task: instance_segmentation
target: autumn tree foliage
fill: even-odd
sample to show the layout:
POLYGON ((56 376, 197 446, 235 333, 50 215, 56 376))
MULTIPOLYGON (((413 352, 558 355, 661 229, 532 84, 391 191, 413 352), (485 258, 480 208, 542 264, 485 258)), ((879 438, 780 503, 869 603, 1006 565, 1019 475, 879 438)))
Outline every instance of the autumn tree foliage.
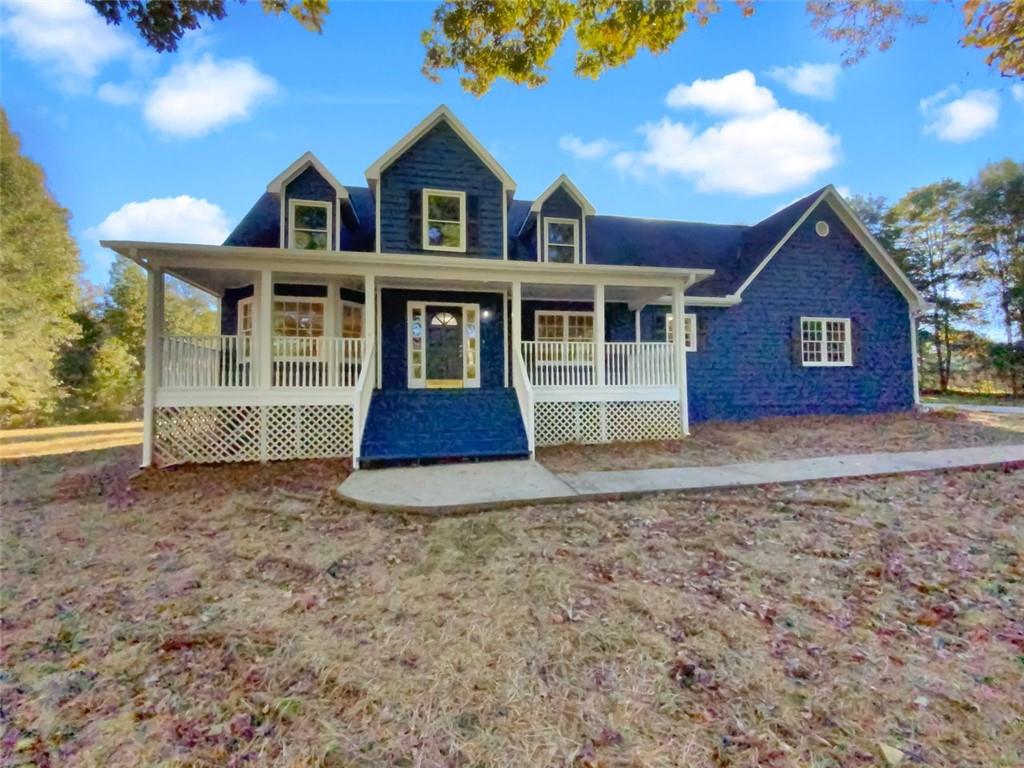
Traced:
POLYGON ((44 173, 40 166, 22 154, 19 137, 11 131, 6 112, 0 108, 0 426, 32 425, 46 419, 55 409, 61 391, 52 369, 61 346, 77 335, 79 327, 69 318, 78 301, 77 275, 81 268, 77 247, 68 230, 69 212, 57 203, 47 189, 44 173))

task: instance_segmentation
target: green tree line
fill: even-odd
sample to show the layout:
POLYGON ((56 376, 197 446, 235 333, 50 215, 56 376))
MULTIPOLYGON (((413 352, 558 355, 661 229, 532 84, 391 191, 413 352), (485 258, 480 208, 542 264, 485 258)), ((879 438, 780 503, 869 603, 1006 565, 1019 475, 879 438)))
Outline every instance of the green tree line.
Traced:
MULTIPOLYGON (((0 427, 35 426, 56 423, 119 420, 131 417, 141 402, 144 353, 146 278, 140 267, 119 257, 112 267, 108 286, 102 296, 79 281, 82 266, 78 250, 69 230, 70 214, 51 197, 41 167, 21 153, 19 137, 11 131, 6 113, 0 108, 0 427)), ((166 299, 167 332, 201 336, 215 333, 216 313, 201 293, 176 281, 169 281, 166 299)))
POLYGON ((967 185, 949 178, 911 190, 893 205, 878 197, 856 197, 851 203, 879 241, 889 250, 933 307, 918 320, 918 353, 923 387, 944 392, 951 388, 1007 390, 1018 396, 1024 389, 1024 164, 1008 159, 988 164, 967 185), (976 329, 984 325, 999 327, 998 341, 979 333, 976 329))

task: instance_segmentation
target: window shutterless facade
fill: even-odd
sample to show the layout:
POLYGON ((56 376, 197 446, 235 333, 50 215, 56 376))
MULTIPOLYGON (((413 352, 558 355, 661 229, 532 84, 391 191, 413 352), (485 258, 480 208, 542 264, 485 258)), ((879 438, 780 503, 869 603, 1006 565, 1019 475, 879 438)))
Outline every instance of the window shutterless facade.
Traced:
MULTIPOLYGON (((696 314, 687 313, 683 315, 684 349, 688 352, 695 352, 697 348, 696 335, 696 314)), ((671 313, 666 316, 666 341, 671 343, 674 339, 674 319, 671 313)))
POLYGON ((332 205, 326 202, 292 199, 289 203, 289 248, 308 250, 330 250, 332 222, 332 205))
POLYGON ((422 193, 422 218, 423 222, 422 247, 427 250, 466 252, 466 192, 424 189, 422 193))
POLYGON ((847 318, 801 317, 800 325, 801 362, 804 367, 839 367, 852 365, 851 320, 847 318))
POLYGON ((566 219, 545 217, 544 222, 544 252, 546 261, 560 263, 579 263, 579 222, 575 219, 566 219))

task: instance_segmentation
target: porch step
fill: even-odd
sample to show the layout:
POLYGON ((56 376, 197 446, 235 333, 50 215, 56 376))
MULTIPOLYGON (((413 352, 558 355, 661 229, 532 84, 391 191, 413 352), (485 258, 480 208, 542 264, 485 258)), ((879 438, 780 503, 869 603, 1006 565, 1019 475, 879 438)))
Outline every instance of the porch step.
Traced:
POLYGON ((511 389, 458 389, 454 390, 381 390, 373 394, 364 431, 361 448, 361 466, 369 467, 463 459, 489 459, 523 457, 530 453, 515 392, 511 389))

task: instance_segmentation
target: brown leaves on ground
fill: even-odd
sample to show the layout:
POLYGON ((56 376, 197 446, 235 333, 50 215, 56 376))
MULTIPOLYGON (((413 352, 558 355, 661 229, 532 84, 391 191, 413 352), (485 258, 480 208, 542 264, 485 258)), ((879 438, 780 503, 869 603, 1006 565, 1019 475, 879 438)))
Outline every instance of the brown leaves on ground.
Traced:
POLYGON ((337 504, 328 492, 347 472, 339 461, 128 472, 130 453, 109 452, 16 462, 4 469, 2 647, 0 763, 39 766, 729 766, 1020 765, 1024 759, 1024 532, 1024 473, 1020 470, 965 472, 510 510, 456 518, 422 519, 370 514, 337 504), (123 477, 134 501, 122 506, 103 495, 123 477))
POLYGON ((538 449, 538 459, 550 470, 560 472, 716 465, 754 461, 769 461, 830 455, 937 449, 1015 443, 1024 443, 1024 416, 934 411, 860 416, 820 416, 765 419, 745 422, 708 422, 694 425, 690 436, 680 441, 656 441, 628 444, 568 445, 538 449))

